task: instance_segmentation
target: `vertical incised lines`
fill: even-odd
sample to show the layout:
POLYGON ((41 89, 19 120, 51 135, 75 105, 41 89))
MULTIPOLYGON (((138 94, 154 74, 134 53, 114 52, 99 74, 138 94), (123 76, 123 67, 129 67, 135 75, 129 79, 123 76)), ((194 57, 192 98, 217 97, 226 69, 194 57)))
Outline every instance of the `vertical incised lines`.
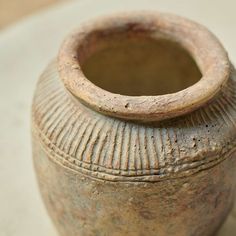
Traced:
POLYGON ((121 161, 120 163, 120 161, 122 153, 123 143, 123 135, 125 127, 125 124, 123 123, 121 123, 118 128, 117 135, 117 139, 116 139, 117 141, 116 148, 114 152, 113 164, 113 168, 119 170, 120 168, 121 161))
POLYGON ((127 170, 128 166, 129 158, 129 153, 130 137, 131 125, 128 124, 128 122, 125 126, 125 128, 122 134, 122 138, 123 140, 122 145, 122 149, 121 147, 122 152, 121 156, 120 161, 121 170, 127 170))
POLYGON ((136 125, 134 126, 133 127, 133 133, 132 131, 134 138, 133 137, 134 141, 134 162, 135 170, 141 170, 142 168, 142 159, 140 151, 139 136, 138 131, 139 133, 138 126, 136 125))
POLYGON ((164 150, 164 146, 161 133, 161 128, 156 128, 155 127, 154 132, 156 138, 155 139, 155 143, 156 151, 158 158, 159 167, 164 167, 165 165, 164 150))
POLYGON ((84 126, 88 125, 87 124, 87 117, 83 114, 80 119, 78 119, 77 123, 79 124, 77 125, 71 140, 71 143, 68 150, 68 154, 71 156, 75 156, 76 150, 79 144, 81 131, 83 131, 84 126))
POLYGON ((154 136, 153 129, 148 127, 147 129, 146 127, 146 131, 147 147, 147 153, 149 157, 150 165, 150 171, 154 170, 152 169, 157 169, 158 167, 158 159, 156 150, 154 141, 155 137, 154 136))
POLYGON ((87 163, 93 163, 93 155, 94 146, 96 145, 98 138, 99 140, 99 135, 101 131, 101 129, 104 125, 104 121, 100 119, 98 119, 93 128, 92 131, 89 135, 88 141, 84 148, 83 152, 82 153, 82 160, 87 163))
POLYGON ((58 134, 61 130, 63 126, 60 125, 67 115, 68 116, 69 116, 71 109, 72 111, 72 106, 66 104, 62 106, 61 106, 51 119, 46 125, 45 123, 45 127, 44 127, 46 135, 54 142, 56 139, 58 134))
POLYGON ((99 154, 100 156, 99 150, 101 150, 100 144, 102 143, 102 133, 106 124, 106 121, 102 121, 102 119, 98 124, 97 129, 95 129, 94 135, 95 136, 91 138, 91 144, 89 148, 88 147, 88 152, 91 155, 91 159, 92 163, 97 164, 98 164, 97 158, 99 154))
POLYGON ((77 121, 79 118, 78 112, 76 111, 71 111, 72 114, 73 112, 73 114, 66 124, 66 126, 64 128, 64 135, 62 139, 61 143, 58 147, 62 150, 65 151, 64 148, 70 138, 71 135, 73 131, 74 127, 77 122, 77 121))
POLYGON ((146 170, 149 170, 150 168, 150 162, 147 147, 148 149, 147 144, 147 140, 146 127, 140 127, 139 130, 139 135, 138 137, 140 146, 140 150, 142 166, 142 170, 145 175, 146 170))
POLYGON ((107 141, 108 130, 107 130, 109 127, 106 122, 107 121, 103 121, 104 123, 104 124, 101 129, 101 132, 97 133, 99 134, 99 138, 96 142, 96 145, 93 152, 94 152, 93 156, 94 156, 92 159, 94 164, 96 165, 100 165, 101 162, 103 162, 103 160, 101 160, 102 152, 104 151, 103 149, 105 145, 105 144, 107 141))
POLYGON ((76 158, 76 154, 80 144, 82 140, 82 138, 88 125, 90 120, 85 118, 81 121, 81 125, 79 126, 78 131, 75 136, 74 141, 72 143, 71 147, 69 151, 69 155, 76 158))
POLYGON ((109 157, 108 158, 109 152, 109 147, 112 141, 111 142, 112 138, 112 134, 114 127, 115 120, 111 120, 113 121, 107 121, 106 127, 107 126, 108 128, 106 138, 106 142, 103 147, 103 149, 101 155, 100 161, 100 165, 104 166, 108 168, 107 165, 107 161, 109 157))
MULTIPOLYGON (((99 119, 94 119, 90 121, 88 126, 86 128, 83 136, 79 138, 81 138, 81 141, 80 146, 77 150, 76 156, 79 160, 83 161, 85 157, 84 158, 84 153, 86 149, 87 145, 89 145, 90 140, 92 136, 93 130, 94 130, 96 126, 99 121, 99 119)), ((90 162, 91 158, 90 156, 86 156, 87 162, 90 162)))
POLYGON ((58 129, 57 135, 55 135, 56 140, 53 141, 56 143, 57 147, 61 147, 60 146, 66 136, 67 130, 68 129, 69 131, 70 127, 69 125, 68 127, 68 124, 72 116, 73 117, 75 115, 76 111, 74 110, 70 110, 68 115, 66 115, 62 118, 60 123, 58 125, 56 129, 57 131, 58 129))
POLYGON ((222 111, 222 113, 223 111, 225 115, 228 119, 230 124, 231 123, 235 128, 236 126, 234 119, 231 114, 227 111, 227 108, 225 108, 224 104, 222 104, 223 97, 220 101, 220 98, 217 102, 217 103, 219 107, 222 111))
POLYGON ((136 142, 137 136, 134 131, 135 129, 134 125, 132 125, 130 129, 130 141, 129 145, 130 143, 129 150, 129 162, 128 169, 132 171, 135 171, 136 169, 136 154, 135 156, 137 145, 136 147, 136 142))
POLYGON ((111 128, 111 133, 110 144, 108 148, 107 157, 107 159, 106 164, 107 168, 113 168, 113 164, 114 154, 116 147, 117 133, 120 123, 120 121, 115 121, 113 126, 111 128))
POLYGON ((78 137, 79 141, 79 143, 76 149, 75 156, 78 160, 82 161, 83 157, 83 153, 85 149, 90 137, 91 137, 93 128, 94 128, 98 121, 97 119, 93 120, 89 119, 87 122, 87 124, 84 128, 83 132, 82 132, 81 136, 78 137))
POLYGON ((75 117, 75 120, 73 122, 73 129, 71 131, 70 135, 68 136, 63 148, 63 151, 67 154, 71 153, 70 152, 71 147, 72 149, 72 145, 74 141, 79 128, 80 127, 82 123, 85 118, 83 114, 84 113, 80 113, 78 111, 75 117))
POLYGON ((222 119, 225 123, 226 124, 230 127, 230 123, 226 116, 226 115, 222 109, 220 108, 218 99, 217 99, 214 104, 213 103, 211 107, 215 109, 215 111, 216 109, 219 115, 220 113, 220 116, 218 116, 218 119, 222 119))
POLYGON ((100 166, 104 166, 105 158, 107 151, 107 145, 108 147, 110 133, 111 131, 109 126, 106 126, 106 129, 104 133, 105 133, 103 142, 102 143, 102 144, 99 155, 99 160, 98 162, 100 166))
POLYGON ((65 102, 56 101, 55 104, 47 108, 49 110, 47 111, 42 113, 43 117, 42 115, 40 122, 39 124, 41 128, 42 126, 44 131, 48 130, 49 127, 61 112, 69 105, 69 101, 65 102))

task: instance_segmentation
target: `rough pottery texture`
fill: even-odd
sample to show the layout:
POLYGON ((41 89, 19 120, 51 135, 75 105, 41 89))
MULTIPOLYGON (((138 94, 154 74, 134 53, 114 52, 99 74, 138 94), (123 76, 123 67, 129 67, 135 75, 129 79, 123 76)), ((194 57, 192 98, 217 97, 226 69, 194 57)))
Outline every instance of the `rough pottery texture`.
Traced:
POLYGON ((226 217, 232 206, 235 189, 235 178, 236 92, 236 74, 224 49, 217 39, 204 27, 189 20, 169 14, 146 12, 138 12, 102 18, 84 25, 66 38, 60 50, 57 60, 53 60, 41 76, 37 85, 32 110, 32 131, 34 164, 42 196, 49 213, 58 230, 59 234, 65 236, 124 236, 170 236, 209 236, 216 232, 226 217))

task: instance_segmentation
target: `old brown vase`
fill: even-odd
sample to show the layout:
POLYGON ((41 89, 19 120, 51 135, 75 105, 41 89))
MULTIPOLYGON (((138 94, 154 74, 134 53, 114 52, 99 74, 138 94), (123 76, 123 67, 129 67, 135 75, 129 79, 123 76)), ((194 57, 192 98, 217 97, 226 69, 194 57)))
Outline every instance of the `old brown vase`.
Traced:
POLYGON ((220 226, 232 207, 236 180, 235 138, 236 134, 236 75, 225 50, 215 36, 204 27, 187 19, 169 14, 150 12, 134 12, 104 17, 81 25, 77 30, 67 37, 62 45, 56 60, 52 61, 40 78, 35 93, 32 110, 32 125, 33 155, 36 172, 42 196, 49 213, 60 235, 67 236, 185 236, 212 235, 220 226))

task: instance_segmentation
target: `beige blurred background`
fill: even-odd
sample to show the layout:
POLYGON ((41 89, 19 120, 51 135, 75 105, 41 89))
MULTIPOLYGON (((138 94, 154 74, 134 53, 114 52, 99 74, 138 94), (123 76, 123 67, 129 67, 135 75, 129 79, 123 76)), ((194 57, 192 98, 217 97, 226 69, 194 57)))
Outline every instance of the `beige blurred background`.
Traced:
POLYGON ((29 15, 33 13, 38 10, 42 10, 47 7, 60 2, 71 1, 69 0, 0 0, 0 29, 1 29, 19 20, 25 16, 29 15))

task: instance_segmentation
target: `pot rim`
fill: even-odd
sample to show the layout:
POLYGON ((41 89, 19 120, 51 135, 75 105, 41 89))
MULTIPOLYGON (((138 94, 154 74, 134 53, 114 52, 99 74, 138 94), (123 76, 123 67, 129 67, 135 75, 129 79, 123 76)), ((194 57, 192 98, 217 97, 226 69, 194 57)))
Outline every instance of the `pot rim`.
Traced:
POLYGON ((86 105, 97 111, 113 117, 121 118, 129 120, 154 121, 158 121, 182 115, 190 112, 202 106, 213 98, 221 89, 228 79, 230 74, 230 64, 227 53, 217 38, 208 30, 203 26, 185 18, 171 14, 156 12, 143 11, 141 12, 131 12, 114 14, 111 16, 102 17, 82 25, 65 39, 59 51, 57 60, 59 74, 66 88, 77 98, 86 105), (149 37, 156 38, 162 35, 166 38, 178 42, 181 46, 187 50, 196 62, 202 74, 202 78, 198 82, 187 88, 177 92, 168 94, 153 96, 130 96, 112 93, 97 86, 86 78, 81 68, 81 61, 78 50, 88 42, 88 38, 92 33, 97 32, 107 37, 112 30, 132 31, 143 32, 149 37))

